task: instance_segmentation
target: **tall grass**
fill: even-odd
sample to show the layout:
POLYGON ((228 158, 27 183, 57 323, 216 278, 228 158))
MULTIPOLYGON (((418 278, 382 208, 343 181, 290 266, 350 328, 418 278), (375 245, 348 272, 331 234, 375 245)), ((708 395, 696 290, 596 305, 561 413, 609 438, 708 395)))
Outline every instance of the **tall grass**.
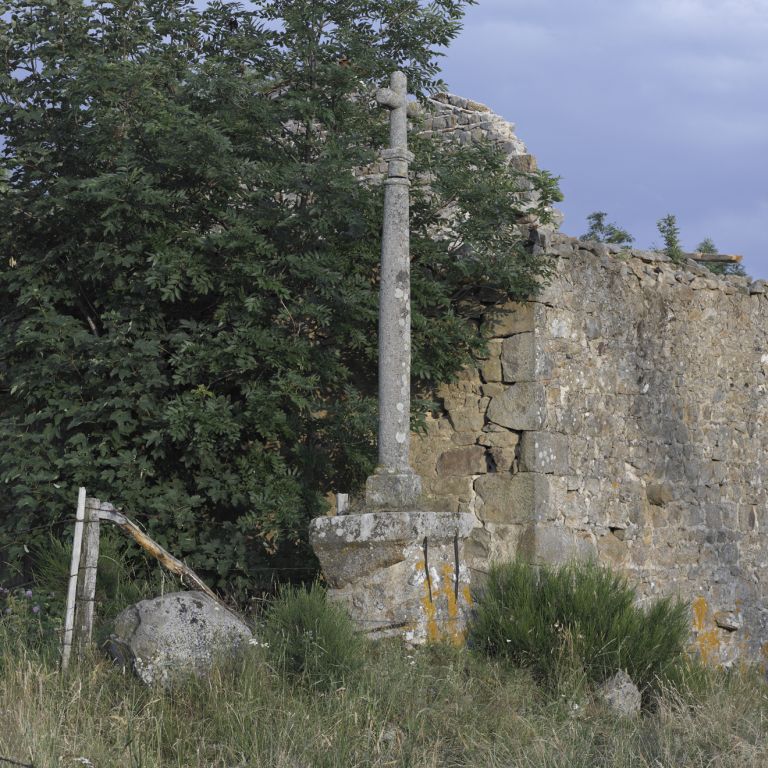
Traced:
POLYGON ((349 617, 342 607, 328 602, 325 590, 315 583, 307 589, 287 586, 281 589, 270 607, 263 630, 264 647, 272 649, 270 655, 282 671, 296 677, 310 687, 331 689, 351 680, 363 662, 363 640, 356 632, 349 617))
POLYGON ((191 681, 170 691, 146 687, 96 655, 62 677, 51 662, 5 636, 0 638, 0 653, 13 657, 0 679, 0 755, 43 768, 67 768, 91 764, 97 768, 400 768, 404 767, 551 768, 764 768, 768 763, 768 690, 758 674, 710 672, 697 700, 663 688, 656 710, 635 720, 619 720, 589 696, 576 702, 540 687, 529 672, 461 650, 438 647, 411 652, 395 643, 366 646, 365 665, 357 671, 354 684, 320 692, 277 670, 265 648, 253 647, 238 664, 222 663, 205 679, 191 681))
POLYGON ((190 679, 172 688, 147 687, 109 662, 97 650, 62 676, 56 666, 55 637, 31 646, 19 627, 40 617, 30 612, 0 616, 0 756, 43 768, 309 768, 663 768, 764 768, 768 763, 768 688, 757 671, 717 672, 698 668, 675 689, 662 683, 654 709, 633 720, 619 719, 584 687, 566 681, 573 667, 564 667, 559 684, 542 686, 531 670, 514 665, 508 657, 491 658, 471 650, 440 646, 413 650, 397 642, 362 644, 350 633, 347 618, 339 616, 316 587, 308 592, 284 591, 259 633, 260 642, 235 659, 222 659, 205 679, 190 679))

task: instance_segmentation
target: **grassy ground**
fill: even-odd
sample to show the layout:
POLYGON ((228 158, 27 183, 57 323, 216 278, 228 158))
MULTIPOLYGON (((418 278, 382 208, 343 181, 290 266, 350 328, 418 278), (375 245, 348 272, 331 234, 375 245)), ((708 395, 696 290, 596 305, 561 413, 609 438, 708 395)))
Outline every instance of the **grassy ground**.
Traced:
POLYGON ((768 689, 757 672, 697 674, 687 691, 663 693, 655 709, 633 720, 619 719, 596 702, 575 677, 563 680, 558 690, 543 691, 527 672, 475 656, 468 651, 437 647, 414 652, 392 643, 367 647, 364 668, 344 687, 328 692, 310 689, 274 669, 264 648, 252 647, 239 663, 222 663, 206 681, 192 681, 171 691, 146 688, 96 654, 64 678, 57 671, 55 658, 27 648, 9 633, 0 638, 0 756, 46 768, 92 765, 98 768, 353 768, 357 766, 429 767, 454 766, 552 768, 606 767, 647 768, 722 767, 763 768, 768 765, 768 689))

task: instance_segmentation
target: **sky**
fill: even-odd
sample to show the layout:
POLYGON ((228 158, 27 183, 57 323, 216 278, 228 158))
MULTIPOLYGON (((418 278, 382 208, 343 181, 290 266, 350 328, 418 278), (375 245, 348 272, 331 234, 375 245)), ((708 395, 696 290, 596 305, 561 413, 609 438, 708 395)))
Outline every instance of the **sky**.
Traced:
POLYGON ((655 223, 668 212, 676 215, 684 248, 692 251, 703 238, 711 237, 721 252, 742 254, 745 270, 755 278, 768 279, 768 0, 481 0, 467 11, 463 31, 442 60, 443 76, 451 92, 482 102, 517 126, 516 133, 543 167, 561 178, 563 231, 574 236, 586 232, 586 216, 595 210, 607 211, 607 219, 630 231, 640 249, 662 244, 655 223))

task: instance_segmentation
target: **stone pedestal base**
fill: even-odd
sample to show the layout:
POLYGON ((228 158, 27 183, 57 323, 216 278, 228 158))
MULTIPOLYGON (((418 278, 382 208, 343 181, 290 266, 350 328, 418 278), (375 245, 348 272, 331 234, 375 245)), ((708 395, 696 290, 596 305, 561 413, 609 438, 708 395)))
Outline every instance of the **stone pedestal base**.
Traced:
POLYGON ((415 505, 421 494, 422 489, 420 477, 414 471, 389 470, 379 467, 374 474, 367 478, 365 495, 366 507, 372 511, 380 509, 408 509, 415 505))
POLYGON ((359 629, 371 638, 400 637, 417 644, 433 641, 463 642, 470 601, 469 572, 463 560, 464 544, 472 529, 474 518, 469 514, 437 513, 425 511, 383 511, 343 516, 316 518, 310 526, 310 540, 329 586, 329 596, 344 605, 359 629))

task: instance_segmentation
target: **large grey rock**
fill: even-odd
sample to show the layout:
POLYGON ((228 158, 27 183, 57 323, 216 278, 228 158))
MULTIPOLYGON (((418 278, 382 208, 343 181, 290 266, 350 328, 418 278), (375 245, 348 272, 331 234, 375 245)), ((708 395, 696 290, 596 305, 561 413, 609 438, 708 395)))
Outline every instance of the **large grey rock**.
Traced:
POLYGON ((636 716, 641 710, 641 693, 628 674, 624 670, 620 670, 601 685, 597 691, 598 698, 619 714, 628 717, 636 716))
POLYGON ((145 684, 161 683, 167 684, 185 676, 206 674, 216 657, 236 652, 245 643, 252 638, 252 633, 243 621, 200 591, 170 593, 161 597, 142 601, 124 610, 116 619, 108 650, 115 660, 127 668, 131 668, 145 684))

